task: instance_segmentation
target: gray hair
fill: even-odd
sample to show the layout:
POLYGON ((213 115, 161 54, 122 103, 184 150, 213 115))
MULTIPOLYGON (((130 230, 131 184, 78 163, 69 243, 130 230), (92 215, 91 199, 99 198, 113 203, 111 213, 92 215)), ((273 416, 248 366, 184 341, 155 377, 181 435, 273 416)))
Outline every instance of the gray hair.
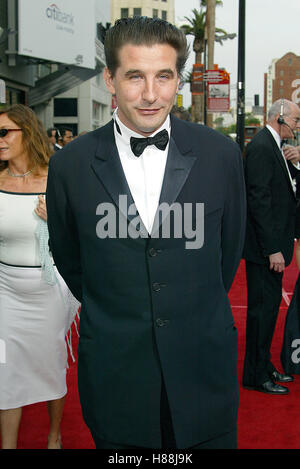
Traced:
POLYGON ((280 114, 288 116, 291 114, 292 110, 292 106, 294 103, 286 99, 277 99, 272 105, 269 110, 268 115, 268 121, 271 121, 275 119, 278 114, 280 114))

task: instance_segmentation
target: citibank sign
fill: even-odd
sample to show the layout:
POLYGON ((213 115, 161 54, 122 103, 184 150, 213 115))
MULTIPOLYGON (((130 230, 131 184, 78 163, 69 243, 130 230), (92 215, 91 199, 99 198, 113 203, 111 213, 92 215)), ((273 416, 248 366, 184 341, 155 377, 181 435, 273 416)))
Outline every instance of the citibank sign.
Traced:
POLYGON ((18 50, 20 55, 36 58, 57 63, 81 65, 79 67, 89 68, 94 70, 95 66, 96 47, 95 36, 96 19, 95 14, 95 0, 18 0, 18 17, 19 21, 18 40, 18 50))
POLYGON ((51 19, 51 20, 70 25, 74 26, 74 16, 70 13, 63 12, 56 4, 51 4, 46 10, 46 14, 47 18, 51 19))

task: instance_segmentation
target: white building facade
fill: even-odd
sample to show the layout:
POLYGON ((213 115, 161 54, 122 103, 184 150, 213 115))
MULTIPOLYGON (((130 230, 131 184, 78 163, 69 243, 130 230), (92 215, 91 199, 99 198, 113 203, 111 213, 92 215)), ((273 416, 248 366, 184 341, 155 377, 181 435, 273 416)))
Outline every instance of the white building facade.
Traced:
POLYGON ((173 24, 175 20, 174 4, 174 0, 111 0, 111 22, 113 25, 115 21, 120 18, 138 16, 146 16, 155 18, 156 17, 163 19, 173 24))
POLYGON ((273 102, 273 81, 275 78, 275 69, 276 63, 278 59, 273 59, 268 69, 266 83, 266 117, 273 102))
MULTIPOLYGON (((46 128, 54 126, 60 129, 64 127, 72 129, 74 135, 79 135, 81 132, 94 130, 106 124, 111 118, 111 107, 112 99, 111 95, 107 90, 104 81, 103 74, 105 63, 104 47, 102 42, 96 37, 96 60, 100 66, 101 71, 98 75, 71 89, 54 97, 49 103, 40 116, 46 128)), ((96 23, 102 23, 103 26, 110 22, 110 0, 95 0, 95 31, 96 29, 96 23)))

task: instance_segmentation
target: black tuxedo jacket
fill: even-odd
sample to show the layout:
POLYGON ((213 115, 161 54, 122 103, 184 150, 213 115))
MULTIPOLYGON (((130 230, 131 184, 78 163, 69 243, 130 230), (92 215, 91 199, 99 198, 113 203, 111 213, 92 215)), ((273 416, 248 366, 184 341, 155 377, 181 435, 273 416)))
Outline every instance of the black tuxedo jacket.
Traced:
POLYGON ((81 303, 78 375, 80 396, 84 419, 91 430, 104 440, 129 445, 159 448, 161 444, 160 427, 160 409, 161 375, 164 377, 178 448, 188 447, 231 430, 236 426, 238 404, 237 359, 237 335, 227 295, 240 261, 244 239, 245 215, 245 195, 242 160, 238 145, 209 128, 171 118, 172 126, 169 150, 160 202, 185 204, 204 203, 204 245, 199 249, 186 249, 187 236, 177 237, 172 228, 168 239, 163 236, 133 239, 119 236, 101 239, 96 235, 96 227, 101 217, 98 204, 109 203, 116 207, 117 221, 123 216, 128 224, 130 217, 119 203, 119 194, 128 196, 128 205, 134 203, 122 169, 115 142, 112 123, 77 139, 51 158, 47 191, 48 220, 51 245, 56 265, 71 290, 81 303))
MULTIPOLYGON (((247 195, 247 221, 245 245, 243 255, 246 260, 260 264, 269 264, 269 254, 282 252, 286 266, 291 262, 293 254, 295 231, 296 199, 283 157, 270 131, 265 126, 253 139, 247 147, 245 162, 245 176, 247 195)), ((298 171, 292 164, 288 163, 293 178, 298 171)))

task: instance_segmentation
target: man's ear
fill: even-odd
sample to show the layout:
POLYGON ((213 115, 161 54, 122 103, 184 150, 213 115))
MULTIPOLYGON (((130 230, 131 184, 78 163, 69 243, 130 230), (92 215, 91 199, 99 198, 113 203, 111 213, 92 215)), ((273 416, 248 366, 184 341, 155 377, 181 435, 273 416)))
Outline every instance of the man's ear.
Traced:
POLYGON ((177 82, 177 86, 176 93, 180 92, 179 91, 179 87, 181 80, 180 76, 179 75, 177 82))
POLYGON ((111 73, 107 67, 105 67, 104 72, 104 79, 106 86, 108 90, 111 94, 115 94, 115 89, 113 81, 113 77, 112 77, 111 73))

